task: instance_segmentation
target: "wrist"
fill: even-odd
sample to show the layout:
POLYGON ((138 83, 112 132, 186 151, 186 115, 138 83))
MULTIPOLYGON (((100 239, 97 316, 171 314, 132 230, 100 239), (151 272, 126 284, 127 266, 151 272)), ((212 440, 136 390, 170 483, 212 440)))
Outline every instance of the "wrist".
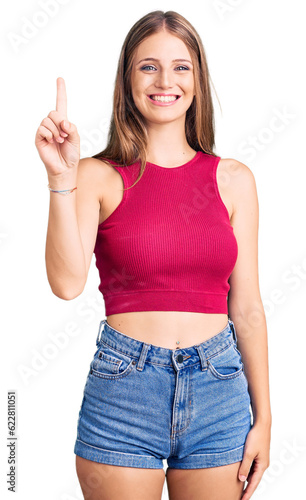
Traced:
POLYGON ((271 427, 272 423, 272 417, 271 413, 267 414, 262 414, 254 415, 254 424, 268 428, 271 427))
POLYGON ((67 173, 61 174, 50 176, 52 175, 48 175, 48 187, 55 190, 73 189, 77 184, 77 173, 75 172, 69 172, 67 173))

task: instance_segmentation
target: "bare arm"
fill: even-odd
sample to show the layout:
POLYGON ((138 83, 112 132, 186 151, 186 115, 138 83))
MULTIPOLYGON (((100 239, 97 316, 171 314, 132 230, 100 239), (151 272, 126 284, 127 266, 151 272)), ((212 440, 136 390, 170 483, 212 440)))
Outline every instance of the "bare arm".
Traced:
POLYGON ((46 243, 46 266, 48 279, 54 294, 63 299, 68 300, 75 298, 82 292, 85 286, 94 248, 99 220, 99 211, 100 207, 98 187, 99 183, 95 182, 97 174, 99 160, 87 158, 80 160, 76 178, 72 177, 61 179, 50 179, 50 185, 56 189, 64 189, 78 185, 76 190, 68 196, 50 192, 50 199, 49 216, 46 243))
POLYGON ((229 281, 231 287, 229 295, 229 316, 233 320, 237 330, 238 347, 241 352, 249 385, 249 389, 255 421, 271 422, 271 414, 269 392, 268 358, 267 327, 263 304, 260 295, 258 271, 258 235, 259 213, 257 194, 254 176, 249 168, 240 162, 236 162, 236 175, 232 177, 232 190, 234 198, 234 211, 231 221, 238 244, 238 256, 236 264, 229 281))
POLYGON ((248 484, 243 493, 242 500, 249 500, 259 483, 265 470, 269 467, 269 462, 272 416, 270 405, 268 355, 267 328, 265 314, 260 294, 258 274, 258 232, 259 212, 257 194, 254 176, 247 166, 234 160, 233 169, 237 174, 231 176, 231 189, 234 201, 234 210, 231 221, 238 244, 238 256, 236 264, 229 281, 231 287, 229 295, 229 314, 236 327, 238 348, 242 354, 254 418, 253 426, 249 432, 244 447, 243 459, 239 468, 238 476, 241 481, 247 480, 248 484))
POLYGON ((61 298, 68 300, 78 296, 82 291, 86 282, 95 242, 97 231, 101 198, 101 188, 100 177, 103 169, 99 160, 88 158, 80 160, 80 139, 75 125, 69 122, 67 116, 67 99, 65 82, 63 78, 57 78, 56 109, 50 112, 47 117, 43 119, 36 133, 35 142, 40 157, 46 168, 50 187, 55 190, 64 190, 73 188, 77 185, 77 189, 66 195, 50 191, 50 197, 49 216, 46 243, 46 264, 48 280, 54 294, 61 298))

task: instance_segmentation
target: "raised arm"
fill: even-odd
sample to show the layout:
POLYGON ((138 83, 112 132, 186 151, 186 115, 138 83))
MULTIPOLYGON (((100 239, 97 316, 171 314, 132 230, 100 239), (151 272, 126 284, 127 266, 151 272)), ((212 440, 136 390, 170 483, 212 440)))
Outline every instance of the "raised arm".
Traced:
POLYGON ((75 298, 83 291, 86 281, 96 238, 100 204, 98 186, 96 181, 98 160, 87 158, 80 160, 80 139, 75 125, 68 122, 67 113, 67 100, 65 82, 62 78, 57 78, 57 87, 56 110, 51 111, 42 121, 36 133, 35 141, 40 157, 46 168, 50 188, 57 191, 78 188, 68 194, 61 194, 57 192, 50 191, 49 215, 46 242, 46 267, 48 280, 54 294, 62 299, 69 300, 75 298))

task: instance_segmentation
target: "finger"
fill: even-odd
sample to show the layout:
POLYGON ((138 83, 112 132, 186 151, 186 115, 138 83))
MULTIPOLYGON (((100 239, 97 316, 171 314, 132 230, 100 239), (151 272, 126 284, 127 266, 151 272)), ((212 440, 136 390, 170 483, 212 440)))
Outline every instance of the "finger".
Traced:
POLYGON ((46 117, 42 120, 41 125, 42 125, 50 130, 57 142, 63 142, 61 135, 56 125, 50 117, 49 115, 48 117, 46 117))
POLYGON ((38 135, 41 139, 45 139, 47 142, 52 143, 54 142, 53 138, 53 134, 52 133, 49 129, 42 125, 38 128, 38 135))
POLYGON ((48 115, 48 119, 49 117, 57 128, 58 128, 59 134, 64 137, 68 137, 68 136, 71 131, 71 123, 65 118, 56 110, 52 110, 48 115), (68 133, 65 132, 66 129, 68 133))
POLYGON ((79 145, 80 141, 80 138, 76 127, 73 123, 69 122, 67 118, 61 120, 57 111, 53 110, 48 114, 48 116, 57 127, 58 128, 58 132, 61 136, 63 131, 64 133, 63 137, 67 138, 68 142, 71 142, 79 145))
POLYGON ((255 490, 259 484, 263 474, 263 471, 257 470, 251 476, 246 488, 243 492, 243 497, 242 495, 241 500, 249 500, 253 494, 255 490))
POLYGON ((67 118, 67 98, 65 82, 63 78, 59 77, 58 79, 57 77, 57 86, 56 107, 56 111, 58 111, 63 118, 63 119, 67 118))

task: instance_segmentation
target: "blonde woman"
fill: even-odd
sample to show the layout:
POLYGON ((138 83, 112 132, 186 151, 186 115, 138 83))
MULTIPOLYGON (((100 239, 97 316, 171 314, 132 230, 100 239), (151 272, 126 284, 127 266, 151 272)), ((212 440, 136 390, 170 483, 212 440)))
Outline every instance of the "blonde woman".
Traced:
POLYGON ((221 159, 214 151, 214 118, 207 63, 201 39, 191 24, 176 12, 155 11, 141 18, 129 31, 121 51, 115 85, 112 120, 106 149, 92 157, 80 159, 80 139, 75 125, 68 122, 65 81, 57 78, 57 106, 41 123, 36 134, 36 146, 49 175, 50 207, 46 246, 46 262, 48 278, 53 294, 68 301, 82 294, 94 252, 100 278, 99 289, 104 296, 106 316, 100 323, 95 348, 88 372, 78 419, 75 447, 77 473, 85 500, 160 500, 165 479, 162 460, 167 460, 166 478, 170 500, 249 500, 269 463, 271 416, 269 396, 267 332, 265 316, 259 290, 257 257, 258 205, 254 176, 247 166, 233 159, 221 159))

